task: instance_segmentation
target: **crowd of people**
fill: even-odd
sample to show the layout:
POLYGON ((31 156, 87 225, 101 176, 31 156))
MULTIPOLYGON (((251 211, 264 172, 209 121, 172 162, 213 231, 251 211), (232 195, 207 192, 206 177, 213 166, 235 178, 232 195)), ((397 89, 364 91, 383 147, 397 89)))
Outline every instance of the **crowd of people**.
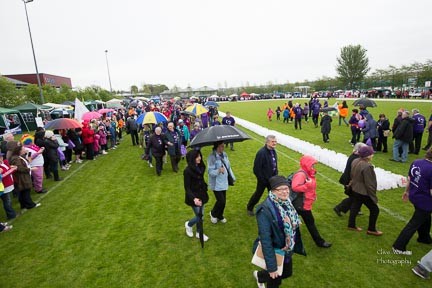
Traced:
MULTIPOLYGON (((228 111, 220 122, 217 107, 209 107, 207 112, 197 116, 185 112, 185 105, 166 102, 134 107, 125 110, 121 109, 83 123, 82 128, 47 131, 39 127, 33 135, 24 135, 16 142, 12 134, 5 134, 1 145, 0 164, 3 189, 1 196, 7 219, 14 219, 17 215, 12 206, 12 196, 16 196, 22 209, 32 209, 41 205, 31 200, 31 188, 37 193, 46 193, 43 183, 47 179, 62 181, 59 170, 68 170, 71 164, 95 159, 117 148, 125 132, 131 136, 132 144, 143 149, 142 157, 155 171, 157 176, 161 176, 164 164, 170 160, 172 171, 178 174, 180 161, 185 158, 187 165, 183 172, 185 196, 185 204, 192 208, 193 217, 184 223, 186 236, 200 238, 205 242, 210 236, 203 234, 201 222, 205 214, 204 209, 209 200, 208 189, 212 190, 216 201, 209 214, 211 224, 226 223, 225 210, 230 182, 237 180, 225 148, 235 151, 233 143, 215 142, 211 153, 205 161, 199 148, 186 149, 187 145, 205 128, 217 125, 235 125, 235 118, 228 111), (137 124, 138 117, 144 112, 161 112, 167 120, 157 123, 137 124), (208 174, 208 185, 205 181, 206 170, 208 174)), ((410 166, 407 187, 401 199, 414 204, 414 214, 393 245, 393 250, 399 254, 408 253, 407 245, 417 230, 419 235, 417 242, 432 244, 430 234, 432 206, 432 114, 428 122, 417 108, 412 111, 400 110, 392 125, 383 113, 377 122, 364 106, 352 110, 352 116, 348 115, 349 107, 344 100, 338 107, 340 125, 350 126, 353 152, 349 157, 344 172, 339 180, 347 197, 332 209, 339 217, 349 212, 347 229, 356 233, 364 230, 356 225, 356 216, 362 213, 360 208, 363 204, 369 209, 369 223, 365 234, 379 237, 384 233, 377 229, 378 213, 377 181, 372 161, 375 151, 388 152, 387 139, 392 132, 394 139, 392 161, 406 162, 408 153, 419 154, 422 148, 427 151, 424 159, 415 160, 410 166), (421 147, 422 135, 427 126, 429 137, 426 147, 421 147)), ((300 233, 300 225, 303 221, 316 246, 329 249, 333 245, 324 239, 319 232, 312 211, 313 204, 317 200, 316 159, 305 154, 300 159, 300 167, 291 180, 279 175, 276 136, 268 135, 263 146, 257 151, 253 166, 253 172, 256 178, 256 187, 246 206, 246 213, 257 218, 258 236, 253 246, 253 251, 261 244, 267 268, 253 273, 259 287, 279 287, 284 279, 291 276, 293 253, 305 254, 300 233), (285 255, 282 272, 278 275, 274 249, 281 249, 285 255), (289 196, 295 193, 301 196, 301 206, 294 206, 289 196), (266 189, 268 193, 264 201, 259 203, 266 189)), ((302 120, 312 119, 314 127, 320 127, 324 142, 328 144, 332 118, 324 108, 328 107, 328 103, 321 104, 319 99, 312 99, 307 103, 302 104, 289 102, 275 109, 276 120, 285 123, 295 122, 295 129, 302 129, 302 120)), ((419 276, 427 278, 432 266, 429 253, 413 270, 419 276)), ((0 224, 0 231, 8 231, 13 227, 6 222, 0 224)), ((267 118, 271 122, 274 112, 269 108, 267 118)))

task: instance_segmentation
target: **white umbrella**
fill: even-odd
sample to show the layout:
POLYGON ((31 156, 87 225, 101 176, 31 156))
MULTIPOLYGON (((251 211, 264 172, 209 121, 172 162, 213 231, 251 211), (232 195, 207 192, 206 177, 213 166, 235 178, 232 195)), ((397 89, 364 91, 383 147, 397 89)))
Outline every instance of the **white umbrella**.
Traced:
POLYGON ((231 98, 238 97, 238 95, 236 94, 232 94, 228 96, 231 98))

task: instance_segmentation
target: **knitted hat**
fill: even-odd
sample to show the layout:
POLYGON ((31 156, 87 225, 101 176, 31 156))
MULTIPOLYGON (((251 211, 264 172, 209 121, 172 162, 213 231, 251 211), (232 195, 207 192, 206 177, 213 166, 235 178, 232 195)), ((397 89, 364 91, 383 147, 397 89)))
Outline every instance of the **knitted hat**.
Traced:
POLYGON ((269 179, 269 183, 270 183, 271 190, 273 190, 281 186, 286 185, 288 186, 288 182, 286 178, 282 176, 276 175, 278 176, 274 176, 269 179))
POLYGON ((369 156, 374 154, 374 151, 372 147, 370 146, 365 146, 361 147, 358 151, 358 155, 362 158, 365 158, 369 156))
POLYGON ((52 131, 48 130, 46 131, 45 132, 45 138, 51 138, 54 134, 52 131))

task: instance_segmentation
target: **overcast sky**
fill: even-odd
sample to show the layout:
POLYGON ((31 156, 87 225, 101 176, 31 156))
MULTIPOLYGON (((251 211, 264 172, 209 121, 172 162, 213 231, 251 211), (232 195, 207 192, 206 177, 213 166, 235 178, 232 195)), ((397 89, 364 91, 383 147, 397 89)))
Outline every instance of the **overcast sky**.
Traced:
MULTIPOLYGON (((182 88, 207 86, 215 88, 251 84, 282 83, 316 79, 323 76, 335 77, 336 59, 342 46, 358 43, 368 50, 369 63, 372 69, 386 68, 390 65, 400 66, 432 59, 432 0, 364 0, 360 1, 328 0, 261 0, 151 0, 35 0, 27 6, 39 72, 70 77, 75 88, 96 85, 109 89, 105 49, 107 53, 113 89, 129 90, 131 85, 164 83, 170 88, 175 85, 182 88)), ((0 0, 0 74, 35 73, 24 7, 22 0, 0 0)))

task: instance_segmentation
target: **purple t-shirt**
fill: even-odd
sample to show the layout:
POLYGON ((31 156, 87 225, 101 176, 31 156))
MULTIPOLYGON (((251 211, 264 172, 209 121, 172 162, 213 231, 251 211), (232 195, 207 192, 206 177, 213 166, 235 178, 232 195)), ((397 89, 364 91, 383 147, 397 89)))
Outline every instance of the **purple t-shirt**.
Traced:
POLYGON ((418 113, 416 114, 414 114, 412 118, 414 120, 413 131, 415 133, 423 133, 424 129, 426 125, 426 120, 424 116, 418 113))
POLYGON ((420 209, 427 211, 432 211, 432 197, 431 193, 432 185, 432 162, 425 159, 418 159, 413 162, 410 167, 408 175, 410 180, 409 193, 409 199, 414 205, 420 209))
POLYGON ((229 125, 234 126, 235 124, 235 119, 232 117, 224 117, 222 120, 222 124, 225 125, 229 125))

